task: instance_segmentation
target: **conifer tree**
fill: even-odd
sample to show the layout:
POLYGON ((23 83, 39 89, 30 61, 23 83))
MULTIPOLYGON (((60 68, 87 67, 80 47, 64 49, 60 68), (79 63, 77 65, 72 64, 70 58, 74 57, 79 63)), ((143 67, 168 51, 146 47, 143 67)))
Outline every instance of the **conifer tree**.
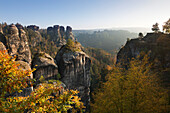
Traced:
POLYGON ((156 23, 155 23, 152 28, 152 32, 153 31, 156 33, 158 33, 159 29, 158 25, 160 24, 156 23))

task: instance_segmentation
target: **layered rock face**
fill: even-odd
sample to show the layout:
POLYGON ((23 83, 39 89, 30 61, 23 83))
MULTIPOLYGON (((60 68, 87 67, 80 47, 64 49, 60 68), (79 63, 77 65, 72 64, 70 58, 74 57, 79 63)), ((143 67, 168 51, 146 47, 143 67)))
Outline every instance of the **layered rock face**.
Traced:
POLYGON ((66 41, 69 39, 75 40, 74 37, 73 33, 72 32, 72 28, 69 26, 68 25, 65 32, 65 28, 63 26, 55 25, 52 27, 48 27, 47 30, 47 34, 50 35, 52 41, 54 41, 58 47, 60 47, 66 44, 66 41))
POLYGON ((9 26, 8 44, 9 50, 9 54, 13 56, 15 55, 17 56, 17 60, 21 60, 29 63, 30 65, 31 63, 31 53, 29 48, 28 41, 25 31, 23 29, 19 29, 18 31, 18 28, 13 24, 9 26))
POLYGON ((70 48, 68 50, 67 45, 66 45, 62 47, 61 48, 57 54, 55 58, 56 61, 58 66, 58 70, 61 76, 61 80, 65 85, 66 83, 67 88, 71 89, 75 89, 79 90, 80 93, 79 93, 82 100, 88 109, 90 98, 90 94, 89 96, 90 90, 90 70, 91 60, 88 55, 86 55, 80 48, 82 47, 78 47, 79 49, 79 51, 71 51, 70 48))
POLYGON ((42 75, 43 76, 45 80, 55 79, 56 81, 58 74, 58 68, 56 64, 54 63, 54 59, 49 55, 43 52, 40 52, 36 54, 33 59, 32 64, 32 68, 36 68, 36 69, 33 73, 34 77, 36 80, 36 85, 40 83, 40 79, 42 75))
POLYGON ((128 63, 129 61, 129 59, 134 58, 142 52, 149 53, 150 61, 153 62, 153 68, 156 70, 158 70, 159 74, 162 74, 161 78, 165 84, 165 86, 170 88, 170 52, 170 34, 156 33, 148 33, 144 38, 140 39, 133 39, 127 42, 123 48, 121 48, 117 55, 117 63, 122 62, 128 63), (123 62, 122 60, 123 58, 123 62))

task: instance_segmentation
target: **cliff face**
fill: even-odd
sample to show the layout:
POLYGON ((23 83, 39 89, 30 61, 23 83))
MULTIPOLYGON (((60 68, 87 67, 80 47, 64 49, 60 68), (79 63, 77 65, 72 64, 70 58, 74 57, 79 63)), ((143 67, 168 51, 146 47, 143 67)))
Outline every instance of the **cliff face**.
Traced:
POLYGON ((117 63, 122 62, 128 63, 130 59, 134 57, 134 58, 142 52, 149 53, 150 61, 153 62, 153 69, 157 70, 161 76, 161 78, 165 84, 166 87, 170 87, 170 51, 170 34, 156 33, 148 33, 144 38, 140 39, 133 39, 127 42, 124 47, 121 48, 117 55, 117 63), (123 60, 123 61, 120 60, 124 59, 123 60))
MULTIPOLYGON (((66 84, 67 88, 72 89, 76 89, 80 92, 80 96, 82 100, 88 109, 88 106, 90 98, 89 94, 90 92, 90 70, 91 60, 88 55, 85 54, 81 49, 81 47, 77 47, 78 51, 73 51, 67 48, 67 45, 64 46, 63 45, 57 54, 55 58, 56 61, 58 66, 58 70, 61 76, 61 81, 66 84)), ((79 46, 81 46, 80 44, 79 46)))
POLYGON ((36 78, 36 86, 39 82, 40 84, 40 77, 43 76, 45 80, 56 79, 57 79, 58 72, 58 68, 56 64, 54 63, 54 59, 49 55, 43 52, 40 52, 36 54, 33 59, 32 64, 32 68, 36 68, 37 69, 33 72, 34 78, 35 80, 36 78))
POLYGON ((66 31, 66 40, 70 39, 75 40, 74 37, 73 33, 72 32, 72 28, 69 26, 67 26, 66 31))
MULTIPOLYGON (((17 61, 16 61, 19 65, 18 69, 19 68, 23 70, 31 70, 30 63, 31 65, 31 53, 29 48, 28 43, 27 37, 25 31, 23 30, 23 26, 19 24, 16 24, 16 26, 13 24, 9 26, 6 26, 8 31, 5 36, 2 31, 1 33, 0 31, 0 50, 6 50, 6 48, 9 49, 8 53, 13 56, 15 55, 17 61)), ((22 93, 15 93, 11 95, 13 96, 26 96, 31 95, 29 94, 33 91, 33 87, 29 86, 31 87, 24 88, 22 93)), ((30 78, 33 79, 33 75, 31 73, 30 78)))
POLYGON ((7 44, 9 49, 9 54, 13 56, 15 55, 17 56, 17 60, 21 60, 29 63, 30 65, 31 63, 31 53, 29 47, 28 41, 25 31, 23 29, 19 29, 13 24, 9 26, 9 31, 7 44))

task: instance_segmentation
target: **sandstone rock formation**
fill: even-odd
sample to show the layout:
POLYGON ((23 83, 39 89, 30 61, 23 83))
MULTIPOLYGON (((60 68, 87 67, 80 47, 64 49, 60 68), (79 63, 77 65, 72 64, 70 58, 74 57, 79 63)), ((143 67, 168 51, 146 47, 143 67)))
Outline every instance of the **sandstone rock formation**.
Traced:
POLYGON ((60 33, 62 38, 65 37, 65 28, 62 26, 60 26, 60 33))
POLYGON ((66 44, 66 41, 69 39, 75 40, 74 37, 73 33, 72 32, 72 28, 69 26, 68 25, 65 32, 65 28, 63 26, 55 25, 52 27, 48 27, 47 30, 47 34, 50 35, 52 41, 54 41, 58 47, 60 47, 66 44))
POLYGON ((22 25, 18 23, 15 25, 18 29, 24 29, 22 25))
POLYGON ((59 79, 57 78, 58 74, 58 68, 56 64, 54 63, 54 59, 49 55, 43 52, 40 52, 36 54, 35 55, 32 62, 32 68, 36 68, 36 69, 33 73, 34 79, 36 79, 36 86, 39 82, 40 84, 40 77, 43 76, 45 80, 55 79, 55 80, 59 79))
MULTIPOLYGON (((0 34, 0 49, 2 50, 6 50, 6 48, 10 50, 8 51, 10 55, 14 56, 15 54, 17 62, 19 65, 20 63, 19 67, 20 69, 25 70, 31 70, 30 66, 31 62, 31 53, 29 48, 28 43, 27 37, 25 31, 23 29, 22 25, 18 24, 17 25, 16 23, 17 27, 13 24, 12 24, 9 26, 6 25, 6 29, 8 30, 8 34, 6 34, 8 37, 8 41, 5 35, 4 35, 2 31, 0 34)), ((23 92, 21 93, 15 93, 11 95, 13 96, 26 96, 31 95, 29 94, 33 91, 33 87, 30 86, 30 87, 23 89, 23 92)), ((33 79, 33 75, 31 73, 30 78, 33 79)))
POLYGON ((15 55, 17 56, 17 60, 21 60, 29 63, 30 65, 31 63, 31 53, 29 48, 28 41, 25 31, 23 29, 19 29, 18 31, 18 28, 13 24, 9 26, 8 44, 9 50, 9 54, 13 56, 15 55))
POLYGON ((60 47, 65 44, 66 44, 65 35, 64 29, 62 28, 65 28, 61 26, 61 28, 59 25, 55 25, 52 27, 48 27, 47 30, 47 34, 50 35, 51 40, 59 47, 60 47))
POLYGON ((66 31, 66 40, 70 39, 75 40, 74 37, 73 33, 72 32, 72 28, 69 26, 67 26, 66 31))
POLYGON ((39 30, 39 26, 34 25, 30 25, 26 27, 29 29, 32 29, 34 31, 38 31, 39 30))
MULTIPOLYGON (((56 25, 47 29, 47 34, 51 36, 51 40, 55 42, 57 46, 62 47, 56 56, 55 61, 54 60, 51 56, 43 52, 39 52, 35 54, 33 59, 31 63, 31 56, 30 48, 29 48, 27 36, 29 37, 29 41, 31 42, 30 46, 36 47, 38 41, 41 42, 41 35, 39 31, 39 27, 34 25, 28 26, 27 29, 22 26, 21 24, 10 24, 12 25, 6 27, 5 32, 7 28, 8 29, 7 36, 8 34, 8 38, 2 33, 0 33, 0 49, 2 50, 9 49, 9 54, 13 56, 17 56, 16 60, 20 65, 19 69, 20 68, 24 70, 31 69, 36 68, 36 69, 30 77, 36 79, 35 86, 36 87, 41 83, 40 79, 42 75, 46 82, 52 82, 49 80, 57 80, 60 78, 61 82, 62 81, 60 86, 65 87, 69 89, 76 89, 80 91, 79 95, 87 108, 88 109, 90 98, 90 70, 91 60, 87 54, 83 52, 83 50, 81 44, 76 41, 75 43, 74 40, 74 36, 72 32, 72 28, 68 26, 66 30, 66 32, 63 26, 56 25), (66 43, 66 39, 72 39, 74 43, 73 45, 69 46, 66 43), (34 41, 34 39, 30 41, 30 36, 25 34, 33 33, 32 34, 37 36, 34 41), (30 69, 30 64, 31 64, 31 68, 30 69), (25 33, 24 29, 26 29, 25 33)), ((30 94, 30 92, 33 90, 30 86, 29 88, 23 89, 23 92, 19 94, 20 93, 15 93, 14 96, 26 96, 30 94)))
POLYGON ((165 84, 165 86, 170 88, 170 68, 170 34, 156 33, 148 33, 144 38, 140 39, 132 39, 129 41, 127 41, 127 42, 123 48, 121 48, 117 55, 117 63, 121 62, 128 63, 131 58, 134 58, 142 52, 142 51, 149 54, 150 60, 153 64, 153 68, 158 71, 160 75, 163 75, 159 78, 161 78, 165 84))
POLYGON ((55 58, 56 61, 58 66, 58 70, 61 76, 61 79, 60 79, 65 85, 66 83, 67 88, 72 89, 76 89, 80 91, 80 93, 79 93, 82 100, 88 109, 90 98, 90 94, 89 96, 90 90, 90 70, 91 60, 88 55, 85 54, 81 49, 81 47, 78 47, 74 50, 78 50, 76 49, 79 48, 78 51, 75 51, 70 48, 67 48, 67 45, 64 46, 63 45, 57 54, 55 58))

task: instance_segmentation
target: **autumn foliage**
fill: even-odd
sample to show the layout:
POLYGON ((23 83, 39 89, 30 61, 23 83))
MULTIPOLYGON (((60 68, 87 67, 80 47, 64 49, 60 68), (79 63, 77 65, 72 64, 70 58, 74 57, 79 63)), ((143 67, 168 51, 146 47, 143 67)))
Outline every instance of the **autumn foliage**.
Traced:
POLYGON ((62 112, 66 112, 69 110, 73 112, 77 112, 77 111, 81 112, 84 107, 82 102, 80 102, 80 98, 77 96, 78 92, 79 91, 69 90, 64 90, 62 86, 57 83, 50 84, 48 83, 43 83, 38 86, 37 87, 29 96, 25 97, 13 96, 12 94, 16 93, 16 92, 20 93, 23 89, 27 87, 31 87, 32 83, 32 81, 29 77, 33 70, 29 70, 25 71, 18 68, 19 64, 15 63, 15 58, 13 58, 9 55, 8 55, 6 51, 0 51, 0 112, 18 113, 25 112, 47 112, 51 113, 52 112, 57 112, 61 113, 62 112))
POLYGON ((103 86, 99 91, 95 92, 93 96, 94 98, 94 103, 90 104, 92 105, 92 112, 97 113, 168 113, 167 106, 168 105, 167 92, 160 86, 159 82, 160 83, 155 74, 155 73, 151 72, 151 66, 148 62, 148 56, 143 56, 145 57, 141 60, 140 56, 136 59, 132 59, 129 64, 128 69, 123 68, 119 65, 113 67, 113 69, 111 73, 107 75, 107 82, 103 84, 103 86))

